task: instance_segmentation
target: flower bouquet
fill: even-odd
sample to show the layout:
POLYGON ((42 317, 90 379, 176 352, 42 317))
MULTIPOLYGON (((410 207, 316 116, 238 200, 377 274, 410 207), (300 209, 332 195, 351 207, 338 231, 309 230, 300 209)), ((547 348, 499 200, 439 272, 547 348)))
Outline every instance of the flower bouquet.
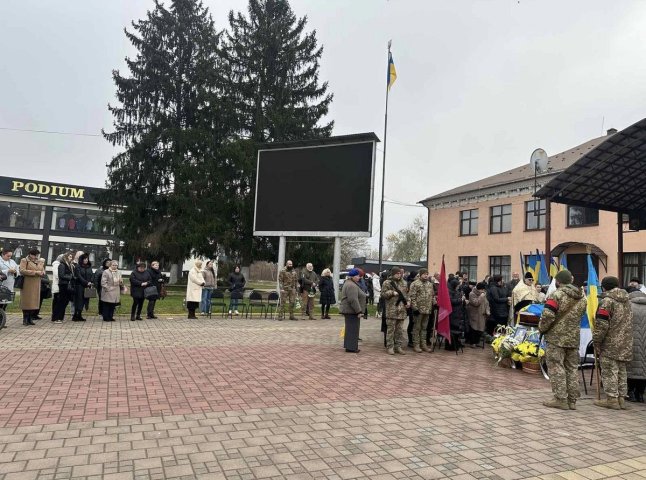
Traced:
POLYGON ((523 370, 529 373, 540 373, 540 367, 539 363, 541 359, 545 354, 545 351, 540 344, 537 338, 538 332, 533 329, 527 336, 526 340, 523 341, 514 346, 511 356, 512 360, 522 363, 523 370))
POLYGON ((495 334, 494 339, 491 344, 496 364, 503 367, 511 367, 511 358, 514 351, 514 347, 518 343, 514 337, 515 329, 509 326, 499 326, 495 334))

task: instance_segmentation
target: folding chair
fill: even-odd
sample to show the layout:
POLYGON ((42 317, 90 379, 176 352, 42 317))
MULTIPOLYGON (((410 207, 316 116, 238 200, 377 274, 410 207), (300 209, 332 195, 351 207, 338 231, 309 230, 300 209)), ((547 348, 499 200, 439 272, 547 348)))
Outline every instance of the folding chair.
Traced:
POLYGON ((245 314, 246 307, 243 301, 244 296, 244 292, 235 291, 231 293, 229 300, 229 304, 228 308, 229 312, 227 315, 227 318, 233 318, 233 312, 234 308, 232 308, 233 300, 238 300, 238 306, 237 304, 238 309, 242 309, 242 314, 245 314))
POLYGON ((594 348, 593 341, 591 341, 587 344, 584 356, 580 357, 580 361, 579 368, 581 371, 583 382, 585 394, 587 395, 587 388, 585 374, 585 370, 587 369, 591 370, 590 385, 592 385, 594 375, 595 367, 594 348))
POLYGON ((248 317, 250 313, 253 319, 253 307, 260 307, 260 316, 265 312, 267 306, 263 299, 262 292, 255 290, 251 292, 249 297, 248 302, 246 306, 246 313, 245 318, 249 318, 248 317))
POLYGON ((269 312, 271 320, 274 318, 274 313, 278 308, 280 297, 277 291, 271 291, 268 295, 266 307, 265 312, 265 317, 266 319, 269 312))
POLYGON ((221 308, 221 313, 222 317, 224 317, 227 304, 226 304, 224 292, 219 289, 215 289, 212 293, 210 307, 208 313, 208 317, 212 319, 212 312, 214 307, 218 307, 221 308))

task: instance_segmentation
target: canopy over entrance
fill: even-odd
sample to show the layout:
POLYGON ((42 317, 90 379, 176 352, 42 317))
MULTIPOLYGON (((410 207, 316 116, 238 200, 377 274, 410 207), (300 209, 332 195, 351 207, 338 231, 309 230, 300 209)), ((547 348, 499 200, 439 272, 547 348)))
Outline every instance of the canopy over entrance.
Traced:
POLYGON ((548 199, 554 202, 642 216, 646 216, 646 151, 646 118, 611 136, 577 161, 549 182, 536 193, 536 197, 548 199))

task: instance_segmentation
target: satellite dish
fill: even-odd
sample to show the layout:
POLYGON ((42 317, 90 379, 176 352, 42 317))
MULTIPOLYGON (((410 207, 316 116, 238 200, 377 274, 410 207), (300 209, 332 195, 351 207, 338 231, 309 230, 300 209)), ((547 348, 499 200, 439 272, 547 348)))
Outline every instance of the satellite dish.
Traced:
POLYGON ((530 161, 530 165, 532 169, 535 173, 546 173, 547 171, 549 158, 544 149, 538 148, 531 154, 530 161))

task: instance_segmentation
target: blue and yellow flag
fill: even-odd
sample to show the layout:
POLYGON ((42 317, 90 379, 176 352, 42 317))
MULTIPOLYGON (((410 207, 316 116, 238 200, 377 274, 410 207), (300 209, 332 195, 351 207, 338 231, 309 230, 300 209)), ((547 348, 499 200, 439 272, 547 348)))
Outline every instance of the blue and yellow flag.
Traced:
POLYGON ((559 271, 565 270, 568 269, 566 257, 566 256, 564 253, 560 255, 559 260, 559 271))
POLYGON ((549 276, 553 278, 560 270, 558 260, 556 257, 552 257, 549 272, 549 276))
POLYGON ((537 284, 545 285, 550 283, 550 281, 546 261, 544 254, 542 253, 539 255, 537 251, 537 255, 539 258, 540 263, 538 275, 539 276, 537 284))
POLYGON ((528 258, 528 263, 526 271, 531 273, 535 281, 539 280, 538 279, 538 274, 539 272, 537 268, 537 267, 541 268, 540 267, 537 257, 533 254, 530 254, 528 258))
POLYGON ((597 273, 592 262, 592 257, 588 253, 587 258, 588 274, 586 291, 587 295, 587 315, 590 327, 594 332, 594 323, 598 307, 598 287, 600 286, 597 273))
POLYGON ((397 75, 391 52, 389 50, 388 57, 387 82, 387 87, 389 91, 390 87, 394 84, 397 77, 397 75))

